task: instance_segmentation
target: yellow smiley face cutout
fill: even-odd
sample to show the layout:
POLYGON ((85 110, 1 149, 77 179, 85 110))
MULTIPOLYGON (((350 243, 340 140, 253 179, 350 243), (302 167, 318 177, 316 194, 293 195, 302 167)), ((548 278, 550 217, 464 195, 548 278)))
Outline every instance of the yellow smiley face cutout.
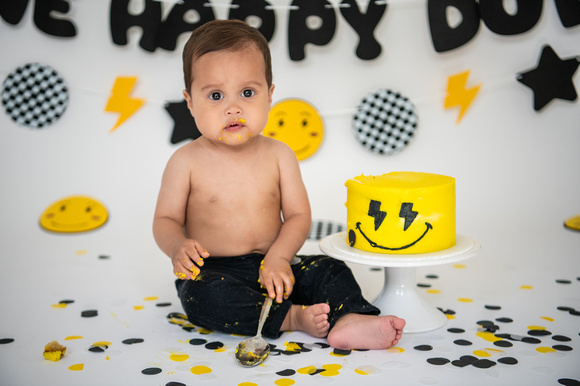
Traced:
POLYGON ((102 226, 108 220, 108 213, 104 205, 91 197, 83 196, 69 196, 55 202, 48 207, 42 214, 40 218, 40 223, 41 227, 49 231, 63 233, 67 233, 82 232, 92 230, 102 226))
POLYGON ((294 152, 298 160, 303 160, 309 157, 315 153, 321 145, 324 133, 323 123, 322 119, 316 109, 311 105, 304 101, 296 99, 289 99, 278 102, 270 111, 268 122, 264 130, 264 135, 281 141, 287 144, 294 152))

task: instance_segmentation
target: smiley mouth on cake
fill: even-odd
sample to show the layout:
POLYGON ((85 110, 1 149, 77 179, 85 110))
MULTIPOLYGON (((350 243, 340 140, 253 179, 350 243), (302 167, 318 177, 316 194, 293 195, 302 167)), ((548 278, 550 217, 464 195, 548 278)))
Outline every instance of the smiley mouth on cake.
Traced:
MULTIPOLYGON (((428 232, 431 229, 434 227, 429 223, 425 222, 426 228, 424 232, 418 239, 411 243, 400 247, 388 247, 380 245, 370 239, 362 230, 360 226, 361 224, 360 222, 356 222, 356 227, 362 236, 366 239, 370 246, 374 248, 378 248, 386 250, 401 250, 406 249, 411 247, 421 240, 428 232)), ((350 246, 353 246, 355 242, 356 236, 352 230, 349 234, 349 242, 350 246)))

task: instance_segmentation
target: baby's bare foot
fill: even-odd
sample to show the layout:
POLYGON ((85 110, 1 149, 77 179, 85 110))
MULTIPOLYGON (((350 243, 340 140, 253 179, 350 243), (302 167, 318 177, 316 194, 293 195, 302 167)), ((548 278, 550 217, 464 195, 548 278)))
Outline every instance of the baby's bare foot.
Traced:
POLYGON ((340 349, 386 349, 398 343, 402 336, 402 332, 405 325, 405 320, 394 316, 380 316, 356 314, 346 314, 338 320, 328 335, 328 342, 332 347, 340 349))
POLYGON ((329 328, 328 315, 330 311, 330 305, 323 303, 308 306, 292 305, 281 327, 281 331, 286 331, 290 330, 306 332, 315 337, 322 338, 327 336, 329 328))

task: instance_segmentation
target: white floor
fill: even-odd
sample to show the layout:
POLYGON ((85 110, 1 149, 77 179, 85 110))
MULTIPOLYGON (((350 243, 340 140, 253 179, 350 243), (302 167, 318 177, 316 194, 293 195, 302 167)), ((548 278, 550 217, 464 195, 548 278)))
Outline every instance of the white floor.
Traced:
MULTIPOLYGON (((325 341, 299 333, 287 333, 271 343, 276 346, 271 356, 259 367, 242 369, 234 360, 234 348, 243 337, 208 332, 196 327, 186 329, 178 315, 182 310, 174 291, 169 262, 147 244, 144 248, 129 249, 130 242, 117 239, 108 241, 97 234, 57 236, 44 233, 27 243, 9 243, 0 260, 0 310, 0 384, 5 385, 122 385, 307 385, 311 384, 420 385, 568 385, 580 385, 580 233, 566 229, 560 224, 546 224, 535 231, 511 234, 500 227, 479 226, 471 229, 483 248, 477 256, 461 263, 418 268, 417 273, 418 290, 427 301, 445 311, 448 319, 446 326, 433 331, 406 335, 397 346, 388 350, 337 352, 324 345, 325 341), (43 359, 43 345, 55 339, 67 347, 66 356, 56 363, 43 359), (83 317, 83 311, 97 310, 97 316, 83 317), (127 339, 143 339, 132 344, 127 339)), ((372 299, 382 288, 384 275, 380 269, 359 265, 351 265, 366 295, 372 299)), ((318 244, 312 241, 305 246, 304 252, 317 252, 318 244)))

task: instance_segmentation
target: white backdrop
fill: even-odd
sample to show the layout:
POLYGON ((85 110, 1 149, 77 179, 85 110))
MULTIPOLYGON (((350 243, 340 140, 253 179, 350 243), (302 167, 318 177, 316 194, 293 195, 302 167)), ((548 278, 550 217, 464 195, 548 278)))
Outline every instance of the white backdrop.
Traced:
MULTIPOLYGON (((465 46, 444 54, 436 53, 431 43, 425 0, 391 1, 374 34, 384 50, 376 60, 364 61, 354 55, 358 37, 337 10, 337 28, 333 41, 325 46, 306 46, 306 59, 297 63, 289 60, 287 36, 289 1, 274 0, 277 27, 271 43, 275 87, 274 102, 290 97, 306 100, 317 108, 325 123, 325 137, 317 153, 300 163, 310 197, 314 219, 345 222, 345 180, 359 174, 379 174, 400 170, 424 171, 455 176, 457 183, 457 230, 477 238, 487 249, 511 239, 515 245, 529 244, 529 251, 550 252, 550 244, 539 244, 545 232, 561 232, 563 220, 580 212, 580 101, 555 100, 539 112, 533 111, 533 91, 516 81, 517 73, 535 68, 543 45, 550 44, 561 58, 580 56, 580 27, 563 28, 553 1, 545 1, 541 20, 526 34, 509 37, 496 35, 482 24, 477 35, 465 46), (364 95, 382 88, 400 91, 416 105, 419 121, 414 139, 402 152, 387 157, 372 153, 355 140, 352 128, 352 114, 364 95), (458 109, 443 109, 448 76, 470 69, 468 87, 482 83, 482 88, 461 122, 456 124, 458 109)), ((157 260, 159 253, 151 236, 151 221, 162 172, 168 158, 181 144, 170 144, 173 121, 164 108, 165 101, 180 101, 182 88, 181 52, 186 36, 180 37, 177 51, 146 52, 137 45, 142 31, 132 28, 127 46, 113 45, 109 30, 109 1, 71 0, 69 13, 60 16, 74 21, 78 35, 73 39, 57 38, 41 32, 34 24, 31 1, 21 22, 16 27, 0 20, 0 75, 2 79, 19 66, 33 61, 52 66, 65 80, 69 89, 69 105, 64 115, 53 125, 36 130, 16 125, 2 110, 0 114, 0 215, 3 267, 17 262, 10 260, 10 253, 26 253, 36 241, 54 245, 65 241, 84 249, 105 250, 113 245, 157 260), (70 194, 88 194, 103 202, 111 214, 107 224, 94 232, 66 236, 47 233, 38 227, 39 216, 50 203, 70 194), (110 92, 117 76, 138 76, 132 96, 146 99, 146 104, 117 130, 110 133, 118 114, 103 112, 110 92)), ((217 18, 226 18, 228 1, 212 1, 217 18)), ((578 70, 573 79, 576 90, 580 89, 578 70)), ((141 2, 132 1, 137 11, 141 2)), ((166 1, 165 10, 174 3, 166 1)))

